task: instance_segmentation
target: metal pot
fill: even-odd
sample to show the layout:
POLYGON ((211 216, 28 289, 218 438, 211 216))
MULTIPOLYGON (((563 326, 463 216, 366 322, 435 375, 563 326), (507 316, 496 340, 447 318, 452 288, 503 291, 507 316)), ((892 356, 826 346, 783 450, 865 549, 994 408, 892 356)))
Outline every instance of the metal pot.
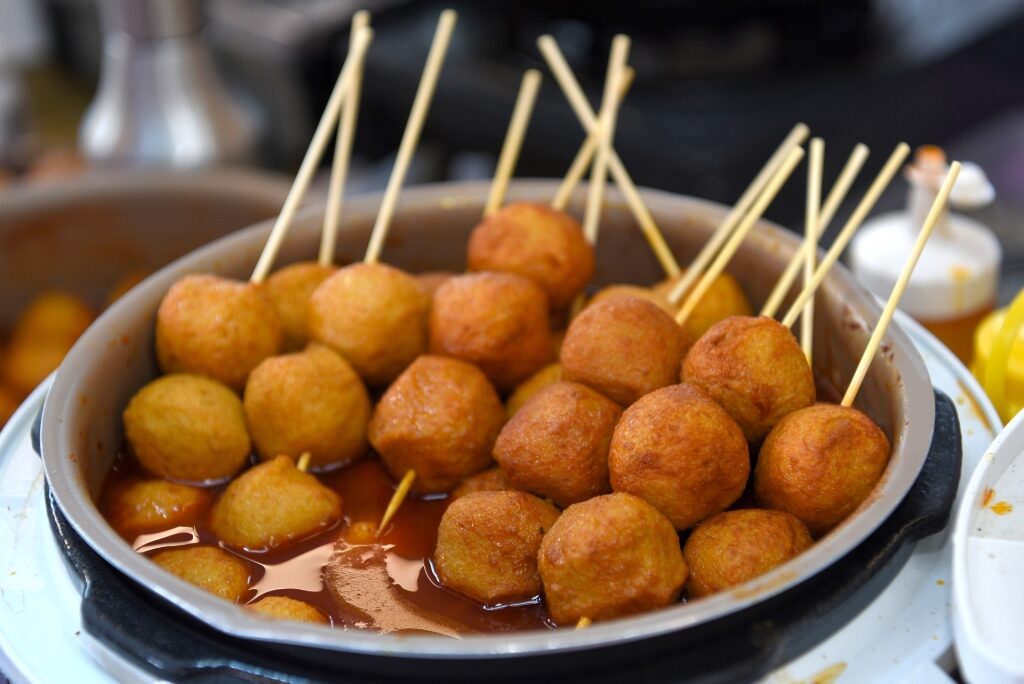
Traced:
MULTIPOLYGON (((120 414, 133 392, 158 374, 153 349, 154 314, 162 297, 173 282, 188 272, 213 272, 246 279, 270 229, 266 223, 211 244, 158 272, 101 316, 71 352, 55 379, 42 415, 41 451, 52 495, 74 531, 109 564, 153 594, 223 634, 242 640, 261 652, 285 650, 290 656, 365 672, 440 676, 547 672, 601 664, 628 650, 635 654, 703 629, 704 636, 744 618, 790 590, 807 585, 873 534, 901 504, 920 474, 931 445, 936 404, 926 368, 908 337, 894 325, 860 392, 858 403, 888 434, 894 446, 889 466, 874 492, 853 515, 802 555, 767 574, 733 590, 712 597, 582 629, 464 637, 460 639, 413 635, 397 637, 295 624, 280 625, 261 620, 166 573, 134 551, 105 522, 94 503, 123 437, 120 414)), ((488 189, 483 183, 425 186, 405 191, 383 258, 409 270, 464 269, 465 240, 478 219, 488 189)), ((846 387, 878 312, 876 301, 841 267, 835 268, 817 298, 815 349, 818 371, 838 387, 846 387)), ((653 282, 660 277, 657 265, 617 194, 612 194, 603 218, 598 253, 598 282, 653 282)), ((643 196, 681 262, 693 256, 726 212, 719 204, 648 190, 643 196)), ((800 242, 778 227, 763 222, 745 242, 730 268, 757 306, 800 242)), ((361 257, 380 197, 370 196, 349 201, 339 249, 349 260, 361 257)), ((280 265, 315 255, 322 212, 309 209, 300 215, 281 254, 280 265)), ((549 200, 557 186, 551 181, 529 181, 513 183, 509 199, 549 200)))

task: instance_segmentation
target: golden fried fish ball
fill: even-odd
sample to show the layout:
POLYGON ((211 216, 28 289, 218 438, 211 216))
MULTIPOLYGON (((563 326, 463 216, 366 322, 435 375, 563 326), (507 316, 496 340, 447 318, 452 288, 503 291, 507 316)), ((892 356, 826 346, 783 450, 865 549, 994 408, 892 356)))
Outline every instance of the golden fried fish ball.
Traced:
POLYGON ((432 271, 414 274, 414 276, 423 291, 428 297, 432 299, 438 288, 457 274, 449 271, 432 271))
POLYGON ((338 270, 318 287, 310 299, 308 318, 310 338, 331 347, 341 354, 369 385, 385 385, 395 378, 427 347, 427 325, 430 301, 414 277, 398 269, 380 263, 357 263, 338 270))
POLYGON ((26 337, 17 337, 10 345, 3 356, 2 374, 8 385, 17 393, 23 395, 29 394, 53 372, 58 368, 73 345, 73 341, 63 340, 45 340, 36 342, 26 337))
POLYGON ((633 297, 646 300, 656 305, 670 315, 674 316, 675 310, 664 294, 651 288, 628 284, 614 284, 605 287, 598 291, 588 302, 588 307, 610 299, 622 297, 633 297))
POLYGON ((611 298, 586 308, 570 324, 561 352, 563 379, 586 384, 621 405, 628 406, 647 393, 676 382, 683 351, 682 331, 671 316, 654 304, 638 298, 626 296, 611 298))
POLYGON ((308 341, 308 332, 307 317, 310 298, 319 285, 337 270, 334 266, 322 266, 316 262, 301 262, 287 266, 272 273, 266 280, 265 291, 278 316, 282 326, 284 338, 284 349, 291 351, 301 349, 308 341))
POLYGON ((564 309, 580 294, 593 275, 595 268, 594 250, 584 236, 581 225, 572 216, 544 204, 532 202, 514 202, 486 217, 471 233, 468 244, 468 265, 470 271, 496 271, 514 273, 532 280, 545 292, 553 309, 564 309))
POLYGON ((516 491, 484 491, 470 494, 456 500, 447 508, 440 522, 434 559, 439 578, 445 586, 487 605, 526 600, 541 593, 542 585, 537 566, 537 554, 543 537, 560 515, 554 506, 532 495, 516 491))
MULTIPOLYGON (((712 280, 710 286, 682 326, 687 349, 715 324, 731 316, 751 316, 753 312, 752 307, 742 288, 734 277, 727 273, 722 273, 712 280)), ((655 294, 662 297, 667 303, 669 294, 675 286, 676 280, 666 279, 652 288, 655 294)), ((680 305, 684 302, 689 293, 688 290, 679 300, 680 305)), ((678 307, 670 305, 670 312, 678 311, 678 307)))
POLYGON ((315 476, 299 470, 291 459, 285 456, 281 456, 254 466, 230 483, 214 506, 210 519, 210 528, 222 542, 235 547, 257 550, 277 548, 310 536, 337 523, 342 516, 342 499, 336 492, 321 484, 315 476))
POLYGON ((91 324, 95 316, 93 309, 79 297, 71 293, 60 290, 50 290, 35 296, 17 318, 11 332, 12 341, 26 340, 37 344, 50 341, 64 343, 68 350, 73 343, 91 324))
POLYGON ((106 504, 106 517, 116 531, 123 536, 130 539, 140 534, 161 531, 173 527, 194 525, 202 513, 206 510, 211 499, 210 491, 163 480, 139 480, 117 490, 106 504))
POLYGON ((249 611, 277 619, 326 625, 330 625, 330 619, 318 609, 310 604, 299 600, 281 596, 267 596, 245 606, 249 611))
POLYGON ((194 373, 215 379, 238 391, 242 390, 250 372, 263 360, 280 352, 283 341, 281 324, 273 307, 261 286, 211 275, 188 275, 177 281, 166 294, 158 308, 156 328, 156 350, 161 369, 166 373, 194 373))
POLYGON ((747 439, 754 442, 762 440, 779 420, 791 412, 812 405, 816 397, 816 388, 812 371, 796 339, 788 328, 771 318, 738 316, 726 319, 716 324, 692 346, 683 363, 681 377, 684 382, 700 387, 721 405, 741 427, 747 439))
POLYGON ((366 388, 355 370, 340 356, 328 347, 312 343, 305 351, 266 359, 253 370, 246 385, 243 402, 247 424, 254 443, 263 460, 286 454, 297 459, 303 452, 310 452, 313 467, 343 465, 363 455, 368 447, 366 433, 372 407, 366 388))
POLYGON ((766 508, 786 511, 801 520, 815 536, 823 535, 844 519, 864 501, 879 481, 889 461, 891 448, 887 436, 870 418, 856 409, 827 404, 817 404, 789 414, 775 426, 762 446, 755 471, 754 488, 758 502, 766 508))
POLYGON ((21 394, 17 392, 7 385, 0 384, 0 427, 2 427, 13 415, 21 403, 21 394))
POLYGON ((740 497, 747 483, 750 471, 748 445, 739 427, 719 405, 700 389, 682 383, 647 394, 627 409, 615 429, 609 456, 609 467, 612 489, 641 497, 653 505, 667 517, 678 530, 687 529, 707 518, 726 509, 740 497))
POLYGON ((560 382, 546 388, 529 401, 503 428, 494 447, 494 456, 514 488, 547 497, 562 508, 610 491, 608 467, 608 454, 613 432, 622 412, 618 405, 590 388, 574 382, 560 382))
POLYGON ((690 535, 682 552, 690 571, 686 589, 691 598, 702 597, 734 587, 763 574, 797 556, 813 544, 805 524, 786 512, 758 509, 743 509, 723 512, 703 522, 690 535))
POLYGON ((549 325, 547 299, 538 286, 524 277, 508 273, 486 273, 463 274, 449 280, 436 291, 430 318, 430 347, 432 353, 454 357, 477 365, 500 391, 509 390, 539 370, 552 359, 553 351, 549 325))
POLYGON ((517 386, 506 401, 506 413, 508 418, 514 416, 523 405, 539 392, 547 387, 561 381, 561 364, 556 362, 547 365, 535 373, 517 386))
POLYGON ((566 509, 543 538, 538 556, 538 566, 543 583, 546 605, 551 618, 560 625, 574 624, 584 617, 596 621, 637 613, 669 605, 678 598, 688 575, 677 533, 667 518, 643 499, 624 493, 612 493, 575 504, 566 509))
POLYGON ((208 546, 191 546, 184 548, 162 551, 151 557, 152 561, 167 571, 200 588, 225 600, 238 603, 249 590, 249 573, 245 565, 235 557, 219 548, 208 546))
POLYGON ((251 445, 245 422, 241 400, 227 387, 206 377, 186 374, 173 374, 156 379, 143 387, 130 400, 123 414, 125 434, 131 452, 148 472, 161 477, 196 482, 220 479, 233 475, 248 461, 251 445))
POLYGON ((419 358, 391 385, 378 402, 369 425, 369 440, 392 476, 397 480, 412 468, 417 474, 412 490, 422 493, 447 492, 467 477, 483 470, 490 464, 493 445, 504 422, 504 409, 494 389, 483 373, 473 365, 455 359, 427 355, 419 358))
POLYGON ((494 467, 469 477, 451 492, 449 499, 453 501, 472 493, 486 491, 507 491, 516 489, 508 481, 507 477, 500 467, 494 467))

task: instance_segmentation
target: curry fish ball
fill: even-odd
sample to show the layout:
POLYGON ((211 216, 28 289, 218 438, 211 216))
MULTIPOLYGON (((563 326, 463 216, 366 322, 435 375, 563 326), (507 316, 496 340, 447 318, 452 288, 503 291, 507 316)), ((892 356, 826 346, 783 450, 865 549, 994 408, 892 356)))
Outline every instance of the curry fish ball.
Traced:
POLYGON ((320 610, 306 602, 282 596, 267 596, 247 605, 247 609, 256 613, 277 619, 328 625, 331 621, 320 610))
POLYGON ((754 442, 762 440, 779 420, 790 413, 813 404, 816 397, 816 388, 812 371, 796 339, 788 328, 771 318, 738 316, 726 319, 716 324, 692 346, 683 363, 681 376, 683 381, 700 387, 721 405, 741 427, 747 439, 754 442))
POLYGON ((618 405, 586 386, 571 382, 560 382, 543 390, 532 399, 504 426, 495 444, 494 455, 510 483, 516 488, 548 498, 561 508, 610 491, 608 468, 608 454, 613 432, 622 412, 618 405))
POLYGON ((562 373, 560 364, 556 362, 549 364, 538 371, 517 386, 506 401, 506 411, 508 418, 514 416, 522 406, 526 404, 531 398, 544 389, 560 381, 562 373))
POLYGON ((683 351, 683 340, 681 330, 672 317, 649 301, 627 296, 612 298, 588 307, 573 320, 567 332, 561 355, 563 379, 586 384, 621 405, 628 406, 647 393, 676 382, 683 351))
POLYGON ((210 502, 211 496, 209 491, 164 480, 142 480, 131 483, 115 493, 109 505, 107 517, 111 524, 122 536, 131 537, 141 534, 180 526, 193 525, 210 502))
POLYGON ((611 493, 568 507, 543 538, 538 556, 538 565, 543 584, 547 608, 553 620, 560 625, 574 624, 584 617, 597 621, 663 607, 677 600, 688 574, 676 531, 666 517, 643 499, 624 493, 611 493))
POLYGON ((665 295, 651 288, 627 284, 613 284, 605 287, 598 291, 588 302, 588 307, 607 300, 620 297, 633 297, 646 300, 656 305, 667 313, 674 316, 675 310, 665 295))
POLYGON ((184 374, 175 374, 159 378, 146 385, 133 396, 123 414, 125 434, 131 452, 148 472, 161 477, 196 482, 220 479, 233 475, 247 462, 251 449, 241 400, 227 387, 206 377, 184 374))
POLYGON ((680 384, 661 389, 644 396, 625 411, 615 430, 609 455, 609 467, 612 489, 640 496, 653 505, 667 517, 678 530, 684 530, 725 509, 738 499, 746 486, 750 471, 748 445, 739 427, 713 399, 696 387, 680 384))
POLYGON ((46 379, 54 371, 58 368, 73 344, 73 340, 50 339, 36 342, 27 337, 17 337, 10 345, 3 357, 2 374, 8 385, 21 395, 27 395, 46 379))
POLYGON ((465 479, 461 484, 452 491, 449 498, 453 501, 472 493, 486 491, 506 491, 516 489, 509 482, 505 474, 500 467, 494 467, 465 479))
POLYGON ((856 409, 827 404, 818 404, 792 413, 779 421, 762 446, 755 471, 754 488, 758 502, 767 508, 785 511, 799 518, 815 536, 822 535, 844 519, 863 502, 881 478, 890 458, 890 443, 884 432, 867 416, 856 409))
POLYGON ((690 597, 698 598, 729 589, 761 575, 797 556, 813 544, 806 526, 798 519, 786 512, 758 509, 743 509, 723 512, 705 521, 692 532, 682 551, 690 572, 686 588, 690 597))
POLYGON ((371 410, 371 401, 362 380, 347 362, 330 348, 312 343, 305 351, 266 359, 252 371, 246 386, 243 401, 247 425, 260 456, 265 460, 281 455, 297 458, 304 452, 310 452, 312 465, 316 467, 343 465, 363 455, 368 448, 366 432, 371 410))
POLYGON ((454 357, 477 365, 500 391, 509 390, 539 370, 553 358, 553 351, 548 318, 548 304, 543 292, 530 280, 510 273, 488 273, 465 274, 451 279, 439 288, 435 295, 430 318, 430 347, 432 353, 454 357))
POLYGON ((11 331, 12 340, 30 340, 36 344, 45 341, 55 341, 64 343, 67 349, 91 324, 95 315, 91 307, 79 297, 71 293, 60 290, 51 290, 40 294, 33 298, 18 317, 11 331))
POLYGON ((475 366, 455 359, 427 355, 419 358, 391 385, 378 402, 369 425, 369 440, 392 476, 399 480, 410 468, 417 473, 412 490, 422 493, 447 492, 467 477, 485 469, 492 461, 491 454, 495 440, 504 422, 504 409, 494 389, 483 373, 475 366))
POLYGON ((325 266, 315 262, 301 262, 284 267, 271 274, 266 281, 265 286, 266 293, 280 320, 284 337, 284 348, 288 350, 301 349, 308 341, 307 314, 312 293, 336 270, 333 266, 325 266))
POLYGON ((490 491, 470 494, 453 502, 444 513, 439 526, 434 561, 441 582, 447 587, 487 605, 526 600, 541 593, 542 585, 537 566, 537 554, 543 537, 560 515, 554 506, 532 495, 516 491, 490 491))
MULTIPOLYGON (((687 348, 695 342, 716 323, 732 316, 751 316, 753 312, 751 305, 738 281, 729 273, 722 273, 712 280, 710 286, 682 326, 687 348)), ((668 301, 668 297, 677 282, 673 279, 668 279, 656 285, 653 289, 654 293, 668 301)), ((679 299, 679 305, 687 298, 688 292, 679 299)), ((671 311, 678 310, 674 306, 671 311)))
POLYGON ((311 339, 333 348, 345 358, 369 385, 386 385, 400 374, 414 359, 425 351, 427 343, 427 324, 430 302, 415 278, 398 269, 380 263, 356 263, 339 270, 317 288, 309 301, 308 322, 311 339))
POLYGON ((210 377, 241 392, 251 370, 266 358, 279 353, 283 339, 281 324, 271 303, 260 286, 210 275, 188 275, 176 282, 164 297, 157 312, 156 347, 160 367, 166 373, 193 373, 210 377))
POLYGON ((497 271, 513 273, 531 279, 545 292, 553 308, 558 309, 567 307, 592 278, 595 267, 594 251, 585 238, 580 224, 570 215, 540 203, 514 202, 486 217, 471 233, 468 244, 468 263, 470 271, 497 271))
POLYGON ((237 603, 248 592, 249 573, 245 565, 239 560, 221 549, 209 546, 193 546, 185 548, 162 551, 151 557, 152 561, 167 571, 196 586, 223 599, 237 603))

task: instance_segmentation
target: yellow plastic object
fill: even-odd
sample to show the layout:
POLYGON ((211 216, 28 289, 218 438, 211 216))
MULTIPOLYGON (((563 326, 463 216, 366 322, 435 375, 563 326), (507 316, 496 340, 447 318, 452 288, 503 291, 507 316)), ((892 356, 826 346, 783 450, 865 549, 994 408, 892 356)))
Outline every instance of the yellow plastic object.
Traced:
POLYGON ((972 370, 1005 422, 1009 422, 1024 406, 1024 338, 1021 334, 1024 327, 1024 291, 1021 291, 1009 307, 997 311, 988 316, 977 329, 975 336, 975 353, 972 370))

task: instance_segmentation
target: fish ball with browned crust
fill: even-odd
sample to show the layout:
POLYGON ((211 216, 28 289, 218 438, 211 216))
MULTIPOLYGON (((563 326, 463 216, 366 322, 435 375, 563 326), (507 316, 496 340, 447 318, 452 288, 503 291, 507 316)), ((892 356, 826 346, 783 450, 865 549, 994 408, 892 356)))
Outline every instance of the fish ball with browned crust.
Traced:
POLYGON ((256 367, 251 374, 244 393, 245 416, 254 443, 261 457, 266 460, 283 454, 296 459, 305 452, 310 452, 312 466, 320 468, 343 465, 363 455, 368 447, 366 433, 372 407, 366 388, 355 370, 340 356, 328 347, 312 343, 305 351, 269 358, 256 367))
POLYGON ((342 500, 338 494, 320 483, 315 476, 299 470, 291 459, 285 456, 280 456, 272 460, 256 465, 231 482, 215 505, 210 518, 210 528, 221 541, 231 546, 253 550, 278 548, 333 526, 342 518, 342 500))
POLYGON ((764 574, 801 553, 813 544, 805 524, 786 512, 760 509, 743 509, 723 512, 703 522, 690 535, 683 549, 684 558, 691 572, 686 587, 689 597, 698 598, 731 588, 764 574))
POLYGON ((283 620, 329 625, 331 620, 315 607, 303 601, 283 596, 267 596, 245 606, 248 610, 266 616, 283 620))
POLYGON ((503 428, 494 447, 494 455, 510 483, 516 488, 546 497, 562 508, 610 491, 608 468, 608 454, 613 432, 622 412, 619 406, 597 392, 579 383, 560 382, 546 388, 530 400, 503 428))
POLYGON ((816 537, 827 532, 853 512, 868 496, 878 483, 888 464, 891 448, 887 436, 870 418, 856 409, 827 404, 818 404, 789 414, 775 426, 762 446, 755 472, 754 489, 758 502, 765 507, 788 512, 800 519, 816 537))
POLYGON ((609 456, 609 470, 613 489, 639 496, 658 508, 678 530, 684 530, 726 509, 740 497, 747 483, 750 471, 748 445, 739 427, 719 405, 700 389, 682 383, 647 394, 627 409, 615 429, 609 456))
POLYGON ((391 385, 378 402, 369 425, 369 440, 387 469, 395 479, 401 479, 409 469, 417 471, 412 490, 422 493, 448 492, 467 477, 485 469, 492 462, 491 453, 495 440, 504 422, 504 409, 493 387, 481 371, 473 365, 454 359, 427 355, 419 358, 391 385))
MULTIPOLYGON (((710 285, 682 326, 685 342, 687 348, 697 341, 701 336, 715 324, 731 316, 752 316, 752 307, 738 281, 730 273, 721 273, 713 279, 710 285)), ((673 279, 667 279, 654 286, 653 291, 656 295, 664 298, 666 302, 677 281, 673 279)), ((680 297, 677 306, 670 305, 672 312, 677 311, 689 294, 689 290, 680 297)))
POLYGON ((188 275, 177 281, 162 300, 157 313, 156 332, 156 352, 161 369, 166 373, 190 373, 208 376, 241 392, 251 370, 266 358, 279 353, 283 342, 281 323, 270 301, 261 286, 211 275, 188 275))
POLYGON ((585 238, 581 225, 570 215, 544 204, 533 202, 514 202, 487 216, 471 233, 468 244, 468 265, 470 271, 497 271, 513 273, 530 279, 544 291, 553 309, 564 309, 580 294, 593 275, 595 267, 594 250, 585 238))
POLYGON ((196 586, 225 600, 238 603, 249 590, 249 573, 246 567, 240 560, 219 548, 208 546, 189 546, 160 552, 151 557, 152 561, 167 571, 196 586))
POLYGON ((447 281, 435 293, 430 319, 430 352, 460 359, 477 365, 500 391, 509 390, 542 368, 553 356, 546 297, 538 286, 524 277, 508 273, 485 272, 458 276, 447 281))
POLYGON ((430 300, 414 277, 394 267, 377 263, 356 263, 341 269, 324 281, 314 292, 309 302, 308 323, 311 339, 331 347, 343 356, 369 385, 385 385, 395 378, 427 347, 427 330, 430 300))
POLYGON ((624 493, 613 493, 593 498, 567 508, 544 537, 538 555, 538 565, 544 588, 545 602, 551 618, 560 625, 575 624, 582 618, 598 621, 664 607, 676 601, 687 578, 688 570, 683 558, 677 533, 668 519, 643 499, 624 493))
POLYGON ((506 414, 510 418, 535 395, 547 387, 561 381, 561 366, 558 362, 549 364, 538 371, 517 386, 509 396, 506 402, 506 414))
POLYGON ((445 586, 487 605, 526 600, 541 593, 542 585, 537 566, 537 554, 543 537, 559 516, 559 511, 549 503, 521 491, 489 491, 469 494, 453 502, 447 509, 440 522, 434 559, 439 578, 445 586))
POLYGON ((284 349, 291 351, 301 349, 309 340, 307 318, 310 298, 319 285, 336 271, 335 267, 322 265, 316 262, 299 262, 277 270, 268 277, 265 284, 266 293, 277 314, 282 326, 284 338, 284 349))
POLYGON ((106 517, 111 524, 123 537, 132 538, 140 534, 155 532, 175 527, 193 525, 207 508, 211 499, 210 491, 204 489, 175 483, 165 480, 138 480, 115 492, 106 507, 106 517))
POLYGON ((586 384, 624 407, 630 405, 645 394, 677 382, 678 371, 683 352, 683 342, 681 330, 672 317, 651 302, 633 296, 611 298, 588 307, 570 323, 561 353, 563 379, 586 384))
POLYGON ((129 402, 123 414, 125 434, 130 451, 148 472, 165 478, 196 482, 226 478, 236 473, 248 460, 251 448, 241 401, 229 388, 211 379, 197 375, 175 374, 158 378, 140 389, 129 402))
POLYGON ((469 477, 451 492, 449 499, 453 501, 469 494, 482 491, 502 491, 515 490, 500 467, 494 467, 469 477))
POLYGON ((741 427, 747 439, 753 442, 761 441, 779 420, 790 413, 813 404, 817 395, 813 374, 798 342, 788 328, 771 318, 735 316, 717 323, 691 347, 683 363, 681 377, 683 381, 700 387, 721 405, 741 427))

